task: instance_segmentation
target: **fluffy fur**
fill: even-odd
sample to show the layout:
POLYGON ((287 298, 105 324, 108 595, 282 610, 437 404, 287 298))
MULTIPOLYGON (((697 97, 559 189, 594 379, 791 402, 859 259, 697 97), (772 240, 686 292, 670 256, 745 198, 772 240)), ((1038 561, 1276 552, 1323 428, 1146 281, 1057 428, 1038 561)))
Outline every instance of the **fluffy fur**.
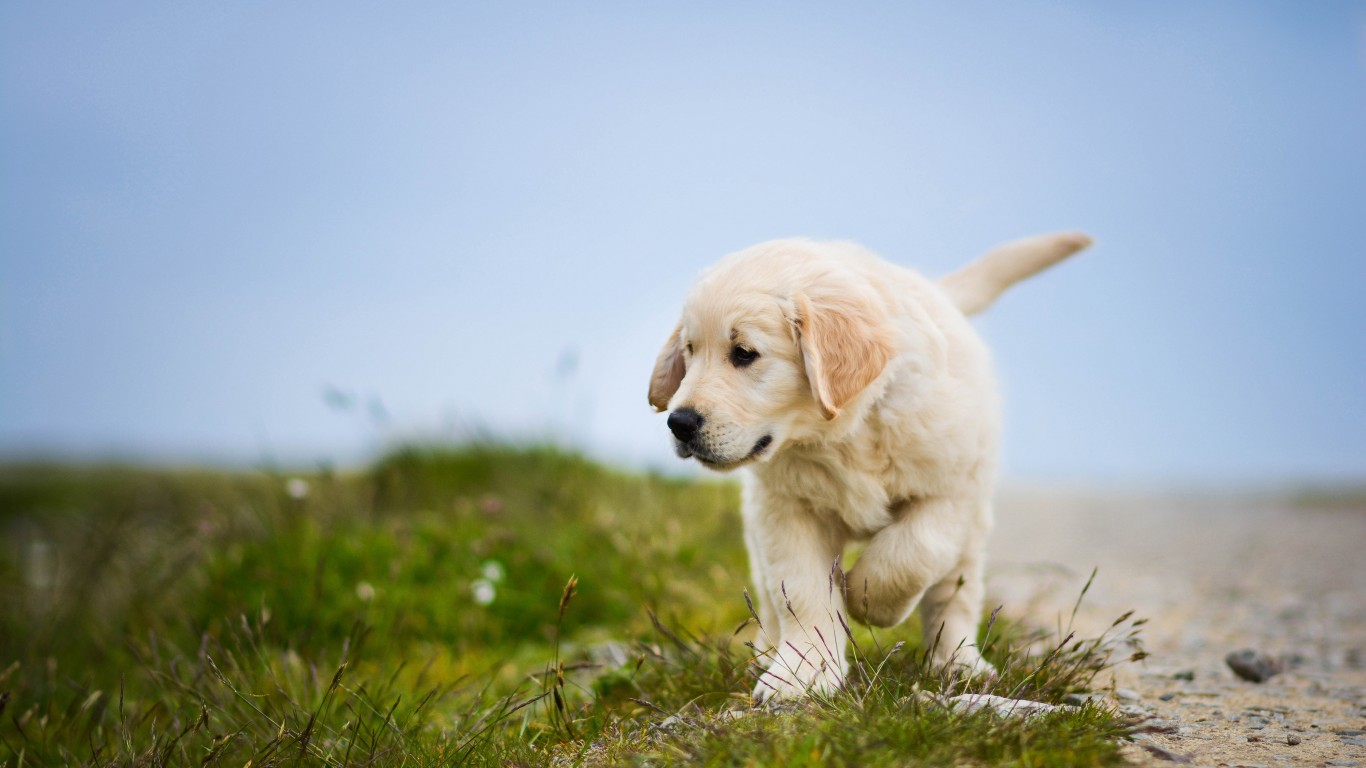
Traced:
POLYGON ((660 352, 650 383, 649 401, 658 410, 672 409, 669 421, 678 454, 722 471, 748 465, 742 512, 761 628, 758 640, 771 659, 754 692, 757 700, 834 692, 846 674, 844 616, 883 628, 899 623, 919 604, 927 637, 939 661, 957 663, 974 672, 991 672, 974 645, 983 596, 983 552, 990 527, 999 429, 997 395, 988 352, 964 315, 984 310, 1007 286, 1090 244, 1083 234, 1039 236, 1004 245, 938 283, 885 261, 855 244, 794 239, 766 242, 726 257, 703 274, 685 302, 681 320, 660 352), (847 543, 867 542, 857 562, 846 572, 840 563, 847 543))

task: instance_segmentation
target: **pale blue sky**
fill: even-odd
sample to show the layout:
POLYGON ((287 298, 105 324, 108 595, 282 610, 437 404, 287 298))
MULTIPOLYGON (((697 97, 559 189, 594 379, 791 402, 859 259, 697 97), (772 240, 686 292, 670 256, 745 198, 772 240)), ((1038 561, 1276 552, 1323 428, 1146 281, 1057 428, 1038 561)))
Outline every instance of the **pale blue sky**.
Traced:
POLYGON ((646 406, 646 377, 691 279, 718 256, 760 240, 797 234, 858 240, 901 263, 940 275, 998 241, 1050 229, 1083 228, 1099 240, 1093 251, 1011 292, 979 325, 995 350, 1007 403, 1006 475, 1030 481, 1215 483, 1366 479, 1366 4, 1356 3, 782 3, 206 4, 4 3, 0 30, 0 454, 245 462, 352 462, 396 435, 552 434, 614 461, 674 468, 662 420, 646 406), (323 396, 330 387, 358 398, 349 411, 323 396))

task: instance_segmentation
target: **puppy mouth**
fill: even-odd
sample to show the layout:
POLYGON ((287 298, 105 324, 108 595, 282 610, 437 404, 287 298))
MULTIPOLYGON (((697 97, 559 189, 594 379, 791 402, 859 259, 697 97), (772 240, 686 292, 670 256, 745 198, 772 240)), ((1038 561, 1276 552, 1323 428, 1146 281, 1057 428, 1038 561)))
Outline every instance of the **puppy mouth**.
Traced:
POLYGON ((728 470, 736 468, 759 457, 772 443, 773 439, 771 434, 765 434, 754 445, 748 454, 739 459, 726 459, 716 455, 703 447, 691 443, 675 440, 675 452, 681 459, 695 458, 706 467, 716 470, 728 470))

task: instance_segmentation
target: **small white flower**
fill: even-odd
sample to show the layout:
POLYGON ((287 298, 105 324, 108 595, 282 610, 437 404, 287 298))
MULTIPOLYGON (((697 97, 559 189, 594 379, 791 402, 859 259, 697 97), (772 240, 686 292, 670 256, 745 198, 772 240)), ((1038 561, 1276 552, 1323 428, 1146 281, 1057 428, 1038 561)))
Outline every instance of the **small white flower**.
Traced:
POLYGON ((486 606, 491 604, 494 600, 496 596, 496 590, 494 584, 488 580, 483 578, 474 580, 471 584, 471 590, 473 599, 475 603, 481 606, 486 606))
POLYGON ((481 565, 481 572, 483 579, 495 584, 504 580, 506 573, 504 568, 500 561, 491 559, 484 561, 481 565))
POLYGON ((358 598, 363 602, 370 602, 376 597, 376 590, 371 584, 365 581, 361 581, 356 586, 355 591, 358 598))
POLYGON ((306 498, 309 493, 310 487, 308 481, 302 478, 290 478, 286 483, 286 492, 292 498, 299 500, 306 498))
POLYGON ((57 559, 55 550, 48 541, 41 539, 36 539, 29 542, 26 561, 26 578, 28 585, 36 590, 46 590, 55 586, 57 581, 57 559))

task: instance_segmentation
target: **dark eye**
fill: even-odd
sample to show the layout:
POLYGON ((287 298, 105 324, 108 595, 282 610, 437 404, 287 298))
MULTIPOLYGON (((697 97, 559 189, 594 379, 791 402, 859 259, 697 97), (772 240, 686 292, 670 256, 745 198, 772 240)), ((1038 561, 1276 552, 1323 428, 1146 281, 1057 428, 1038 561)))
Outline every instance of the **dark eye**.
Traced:
POLYGON ((686 346, 686 352, 690 355, 694 354, 693 353, 693 346, 690 342, 686 346))
POLYGON ((753 363, 760 356, 757 351, 737 345, 732 348, 730 355, 730 359, 733 365, 740 368, 746 367, 753 363))

